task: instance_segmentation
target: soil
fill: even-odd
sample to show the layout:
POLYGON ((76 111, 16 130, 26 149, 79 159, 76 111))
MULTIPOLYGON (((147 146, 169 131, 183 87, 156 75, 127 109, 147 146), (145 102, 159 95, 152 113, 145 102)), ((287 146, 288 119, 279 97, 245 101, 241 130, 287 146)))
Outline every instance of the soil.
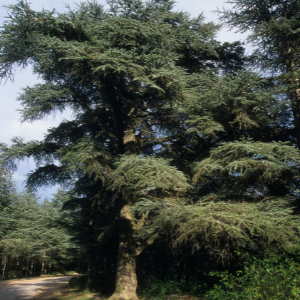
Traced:
POLYGON ((42 295, 46 295, 62 288, 67 285, 72 276, 53 276, 53 277, 26 279, 21 279, 5 281, 0 283, 0 300, 36 300, 41 299, 42 295))

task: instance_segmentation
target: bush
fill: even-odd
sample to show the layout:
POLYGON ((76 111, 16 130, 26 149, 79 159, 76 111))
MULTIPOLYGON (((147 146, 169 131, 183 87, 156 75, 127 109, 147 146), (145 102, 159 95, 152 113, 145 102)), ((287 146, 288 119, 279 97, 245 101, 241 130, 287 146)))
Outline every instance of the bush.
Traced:
POLYGON ((219 299, 228 300, 256 299, 285 300, 300 299, 300 264, 292 259, 282 256, 269 255, 270 256, 262 260, 257 259, 253 257, 248 259, 245 264, 243 271, 238 271, 236 277, 227 272, 211 272, 211 276, 218 276, 220 280, 219 284, 215 285, 213 289, 206 293, 206 300, 215 300, 219 299))

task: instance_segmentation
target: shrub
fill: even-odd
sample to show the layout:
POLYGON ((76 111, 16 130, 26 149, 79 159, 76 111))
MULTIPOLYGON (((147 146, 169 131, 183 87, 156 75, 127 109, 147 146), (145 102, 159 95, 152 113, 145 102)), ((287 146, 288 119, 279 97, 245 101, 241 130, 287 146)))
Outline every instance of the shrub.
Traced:
POLYGON ((300 267, 299 263, 287 257, 271 255, 262 260, 257 259, 253 257, 249 258, 246 262, 243 270, 237 272, 237 276, 234 276, 228 272, 211 272, 211 276, 218 276, 220 280, 219 284, 215 285, 213 289, 206 293, 206 300, 213 300, 221 299, 225 300, 260 299, 285 300, 300 299, 300 275, 299 271, 300 267))

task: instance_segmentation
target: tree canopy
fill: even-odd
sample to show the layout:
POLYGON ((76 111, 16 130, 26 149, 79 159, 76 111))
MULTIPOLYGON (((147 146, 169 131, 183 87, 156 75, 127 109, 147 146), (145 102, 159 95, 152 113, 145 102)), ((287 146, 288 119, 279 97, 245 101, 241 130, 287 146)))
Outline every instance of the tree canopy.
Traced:
POLYGON ((222 20, 232 28, 241 32, 251 31, 247 41, 252 43, 255 48, 254 52, 252 56, 253 65, 274 76, 274 83, 280 86, 283 94, 284 92, 290 102, 290 107, 293 113, 293 122, 294 128, 293 135, 298 148, 300 147, 300 124, 299 113, 300 109, 299 102, 300 97, 299 80, 299 54, 299 28, 300 22, 298 13, 300 8, 299 1, 295 0, 289 1, 278 1, 270 0, 261 2, 256 0, 238 0, 229 2, 233 4, 232 9, 218 11, 222 20))
MULTIPOLYGON (((31 64, 44 83, 25 88, 19 99, 23 106, 21 117, 23 122, 33 122, 67 108, 73 110, 74 120, 64 120, 57 127, 49 129, 43 140, 25 142, 20 138, 14 138, 12 146, 1 145, 1 155, 6 165, 15 169, 18 161, 32 156, 38 167, 28 175, 27 186, 34 189, 44 185, 61 184, 68 193, 59 192, 54 199, 64 211, 61 215, 61 225, 68 229, 74 243, 80 246, 87 259, 89 281, 91 274, 91 265, 98 247, 110 252, 108 243, 120 245, 114 250, 117 254, 115 291, 110 299, 137 299, 136 263, 140 254, 158 239, 168 235, 175 244, 192 244, 192 248, 199 249, 204 245, 228 254, 237 248, 251 249, 280 245, 290 250, 297 249, 299 242, 299 222, 297 208, 300 154, 294 146, 295 136, 291 136, 291 107, 295 120, 295 109, 282 96, 282 88, 274 85, 271 80, 248 69, 241 42, 221 43, 214 38, 219 26, 205 22, 202 14, 195 18, 184 12, 173 12, 173 1, 108 1, 108 9, 92 1, 79 4, 77 9, 62 13, 48 11, 34 12, 26 1, 22 0, 8 7, 8 20, 1 31, 0 50, 1 78, 13 78, 14 66, 26 67, 31 64)), ((294 91, 289 83, 290 96, 294 91)), ((51 248, 50 244, 39 250, 51 248)), ((224 18, 231 18, 228 11, 224 18)))

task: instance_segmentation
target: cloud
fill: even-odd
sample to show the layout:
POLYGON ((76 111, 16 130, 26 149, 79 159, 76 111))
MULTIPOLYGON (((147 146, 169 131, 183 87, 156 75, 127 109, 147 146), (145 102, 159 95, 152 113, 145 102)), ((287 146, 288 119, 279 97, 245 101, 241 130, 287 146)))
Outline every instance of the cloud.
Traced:
POLYGON ((33 140, 42 140, 47 129, 58 125, 64 118, 69 119, 71 118, 71 110, 66 110, 64 114, 58 113, 55 115, 51 115, 42 120, 40 120, 30 123, 21 123, 20 120, 21 115, 19 111, 22 107, 17 99, 22 91, 23 88, 27 86, 31 86, 41 81, 32 73, 32 69, 29 67, 25 70, 21 70, 16 73, 14 80, 14 82, 8 81, 0 87, 1 89, 0 105, 1 109, 0 114, 0 128, 6 128, 2 130, 0 136, 0 142, 10 144, 10 140, 15 136, 19 136, 24 137, 26 141, 33 140))

